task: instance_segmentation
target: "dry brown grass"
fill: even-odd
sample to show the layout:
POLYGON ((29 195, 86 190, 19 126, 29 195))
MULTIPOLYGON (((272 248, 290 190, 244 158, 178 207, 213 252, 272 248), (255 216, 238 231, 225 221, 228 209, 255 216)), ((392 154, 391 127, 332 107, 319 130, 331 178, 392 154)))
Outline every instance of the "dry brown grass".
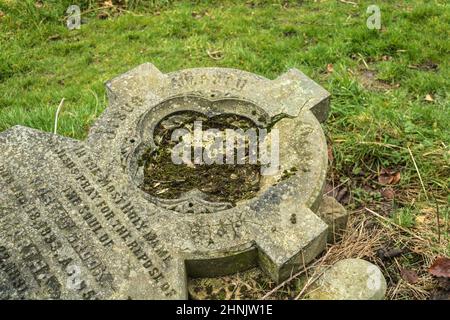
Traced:
POLYGON ((434 247, 433 233, 426 224, 408 232, 387 219, 383 219, 363 209, 351 213, 347 229, 338 243, 328 245, 327 249, 319 258, 284 282, 278 285, 274 283, 258 269, 254 269, 234 275, 213 279, 191 279, 190 284, 190 290, 194 298, 209 299, 305 299, 312 283, 330 266, 340 260, 350 258, 360 258, 371 262, 380 267, 387 280, 388 287, 385 299, 429 299, 437 285, 436 280, 428 272, 428 268, 437 256, 442 254, 442 250, 448 243, 448 239, 441 238, 441 245, 434 247), (417 274, 417 280, 412 283, 402 277, 401 273, 402 269, 410 270, 417 274), (380 252, 388 252, 387 257, 380 252))

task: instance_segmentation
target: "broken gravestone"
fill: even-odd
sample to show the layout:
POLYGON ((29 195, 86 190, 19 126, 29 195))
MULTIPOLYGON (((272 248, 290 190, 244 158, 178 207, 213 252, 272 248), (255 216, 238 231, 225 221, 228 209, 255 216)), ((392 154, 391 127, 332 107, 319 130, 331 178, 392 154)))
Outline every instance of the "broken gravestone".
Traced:
POLYGON ((273 80, 235 69, 199 68, 164 74, 148 62, 107 83, 110 105, 92 128, 86 141, 78 141, 16 125, 0 135, 0 299, 187 299, 186 276, 201 277, 229 274, 258 265, 276 282, 283 281, 318 255, 326 247, 327 225, 316 214, 321 202, 327 166, 327 147, 320 123, 327 118, 330 94, 295 68, 273 80), (265 174, 261 164, 234 166, 227 164, 205 171, 205 164, 181 163, 176 171, 163 152, 169 142, 167 135, 174 128, 193 128, 200 118, 208 129, 222 123, 222 130, 241 126, 277 132, 278 163, 271 174, 265 174))

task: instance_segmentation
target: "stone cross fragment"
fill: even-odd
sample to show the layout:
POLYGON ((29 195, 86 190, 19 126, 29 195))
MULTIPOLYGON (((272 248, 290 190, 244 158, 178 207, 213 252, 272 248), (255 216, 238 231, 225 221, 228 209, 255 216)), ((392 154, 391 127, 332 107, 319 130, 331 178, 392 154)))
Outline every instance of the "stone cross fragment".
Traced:
POLYGON ((273 80, 240 70, 219 68, 195 68, 164 74, 151 64, 146 63, 108 82, 109 106, 92 127, 86 141, 78 141, 20 126, 16 126, 0 134, 0 299, 187 299, 187 276, 200 277, 225 275, 259 265, 275 282, 281 282, 315 258, 325 247, 328 233, 326 224, 316 214, 321 202, 327 167, 327 150, 325 138, 320 125, 328 116, 329 93, 298 70, 293 69, 273 80), (198 189, 187 191, 175 198, 164 198, 142 191, 143 171, 141 159, 144 153, 155 148, 154 131, 161 120, 173 114, 194 111, 210 118, 222 114, 237 114, 245 117, 261 127, 271 126, 279 130, 280 152, 280 171, 275 175, 261 177, 257 196, 234 203, 224 201, 214 202, 198 189))

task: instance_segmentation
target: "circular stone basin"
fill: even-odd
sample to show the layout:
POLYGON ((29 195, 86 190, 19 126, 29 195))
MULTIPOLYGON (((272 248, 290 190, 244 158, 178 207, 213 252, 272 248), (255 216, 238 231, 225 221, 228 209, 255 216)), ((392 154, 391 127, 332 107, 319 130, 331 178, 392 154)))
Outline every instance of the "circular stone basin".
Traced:
POLYGON ((253 198, 260 191, 261 179, 261 164, 258 156, 259 148, 258 141, 261 130, 268 127, 270 118, 264 110, 250 102, 234 98, 187 95, 171 97, 161 102, 142 116, 138 126, 140 134, 130 169, 134 174, 133 179, 148 200, 164 208, 184 213, 209 213, 234 207, 241 201, 253 198), (176 162, 173 157, 177 155, 180 160, 176 162), (228 140, 234 144, 227 146, 228 140), (191 141, 188 146, 185 141, 191 141), (194 143, 197 138, 198 144, 194 143))
POLYGON ((237 201, 252 198, 260 190, 261 163, 250 163, 248 139, 242 140, 245 145, 244 156, 240 165, 236 160, 238 152, 236 143, 233 148, 233 157, 235 161, 227 164, 224 152, 226 145, 226 133, 230 130, 240 130, 257 129, 256 125, 251 119, 235 114, 220 114, 209 118, 200 112, 190 111, 180 111, 167 116, 158 123, 154 129, 153 136, 156 148, 150 148, 140 157, 144 167, 144 180, 140 188, 152 196, 165 199, 179 199, 183 194, 193 190, 197 190, 205 194, 205 200, 213 202, 227 202, 234 206, 237 201), (188 136, 194 135, 195 128, 199 129, 199 123, 203 133, 209 130, 216 130, 215 136, 210 138, 209 142, 217 141, 219 145, 213 145, 207 141, 202 141, 198 154, 203 157, 206 152, 217 151, 217 156, 212 163, 206 163, 202 158, 199 163, 195 163, 195 151, 193 146, 189 148, 190 156, 185 163, 174 163, 172 156, 174 151, 183 139, 179 137, 173 140, 172 136, 179 130, 184 130, 188 136))

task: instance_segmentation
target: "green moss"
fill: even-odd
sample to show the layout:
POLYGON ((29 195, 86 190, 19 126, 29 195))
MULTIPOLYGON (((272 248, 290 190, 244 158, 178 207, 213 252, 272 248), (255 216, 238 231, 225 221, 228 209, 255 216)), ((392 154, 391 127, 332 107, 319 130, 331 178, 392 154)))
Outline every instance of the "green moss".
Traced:
MULTIPOLYGON (((225 114, 209 118, 200 113, 190 112, 178 112, 161 120, 154 131, 154 138, 157 148, 147 150, 139 162, 144 166, 144 181, 141 188, 148 193, 156 197, 170 199, 177 199, 184 193, 196 188, 209 196, 208 200, 212 201, 236 203, 237 201, 251 198, 259 191, 261 164, 250 164, 248 142, 245 151, 244 164, 229 164, 224 162, 226 158, 222 157, 224 164, 217 163, 209 164, 194 164, 194 147, 191 148, 190 164, 175 164, 171 155, 180 141, 172 141, 172 134, 177 129, 182 129, 192 133, 194 129, 194 121, 202 121, 202 130, 216 129, 224 134, 225 129, 241 129, 245 131, 256 126, 248 119, 239 115, 225 114)), ((234 147, 234 153, 236 156, 238 150, 234 147)), ((201 148, 202 155, 205 149, 201 148)))

